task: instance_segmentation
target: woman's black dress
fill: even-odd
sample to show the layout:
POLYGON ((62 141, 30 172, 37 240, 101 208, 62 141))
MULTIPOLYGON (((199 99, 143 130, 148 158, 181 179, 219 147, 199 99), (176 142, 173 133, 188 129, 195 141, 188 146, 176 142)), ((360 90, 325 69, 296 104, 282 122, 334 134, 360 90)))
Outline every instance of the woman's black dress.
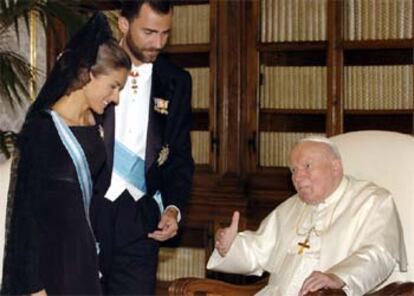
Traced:
MULTIPOLYGON (((49 114, 43 112, 26 125, 19 139, 20 160, 18 166, 14 199, 9 201, 8 206, 11 214, 6 236, 6 248, 3 273, 2 294, 25 294, 45 289, 48 294, 75 294, 92 295, 101 294, 98 272, 98 261, 94 239, 86 219, 80 187, 74 165, 60 138, 49 114)), ((105 149, 97 127, 70 127, 85 152, 94 184, 100 181, 107 172, 105 164, 105 149)), ((94 199, 101 195, 94 187, 94 199)))

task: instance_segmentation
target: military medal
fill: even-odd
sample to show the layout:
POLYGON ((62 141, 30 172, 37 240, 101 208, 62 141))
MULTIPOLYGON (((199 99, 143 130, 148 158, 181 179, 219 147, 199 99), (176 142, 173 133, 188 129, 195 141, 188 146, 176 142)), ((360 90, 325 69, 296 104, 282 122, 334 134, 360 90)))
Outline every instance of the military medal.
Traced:
POLYGON ((104 137, 104 130, 102 126, 103 125, 98 125, 98 130, 101 138, 103 139, 104 137))
POLYGON ((159 153, 157 161, 158 166, 162 166, 168 158, 169 154, 169 147, 170 146, 167 145, 163 146, 159 153))
POLYGON ((132 77, 131 84, 132 86, 131 87, 134 94, 137 94, 138 90, 137 78, 139 75, 138 71, 131 71, 129 75, 132 77))
POLYGON ((168 113, 168 111, 169 101, 161 98, 154 98, 154 110, 159 113, 167 115, 168 113))

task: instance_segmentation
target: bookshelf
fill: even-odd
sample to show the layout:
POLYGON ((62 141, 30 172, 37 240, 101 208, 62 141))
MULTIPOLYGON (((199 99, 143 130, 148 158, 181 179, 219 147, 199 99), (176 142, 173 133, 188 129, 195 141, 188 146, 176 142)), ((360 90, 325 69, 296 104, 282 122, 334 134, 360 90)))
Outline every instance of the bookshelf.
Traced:
POLYGON ((349 131, 364 129, 377 129, 413 133, 414 93, 413 70, 413 0, 315 0, 311 1, 299 0, 261 0, 250 3, 251 17, 257 28, 252 34, 252 43, 256 45, 250 47, 250 55, 257 65, 251 67, 252 74, 258 77, 254 85, 249 85, 251 105, 256 109, 248 124, 250 132, 254 137, 256 149, 250 151, 250 172, 265 172, 274 173, 287 166, 286 156, 295 140, 309 134, 324 134, 328 136, 349 131))
POLYGON ((244 153, 247 164, 243 173, 249 205, 248 211, 254 212, 248 224, 254 227, 270 210, 288 197, 293 191, 288 168, 288 152, 296 140, 309 134, 317 134, 331 136, 350 131, 372 129, 396 131, 410 134, 414 133, 414 76, 413 60, 414 41, 413 36, 414 0, 252 0, 244 3, 248 25, 245 32, 246 50, 245 54, 246 74, 245 98, 248 106, 244 111, 247 148, 244 153))
POLYGON ((251 122, 251 129, 257 129, 258 155, 252 154, 251 171, 265 171, 274 168, 288 167, 288 155, 291 148, 298 139, 310 134, 325 134, 326 130, 324 123, 327 117, 328 45, 328 1, 324 0, 307 1, 297 0, 293 1, 281 0, 260 0, 260 7, 257 7, 259 28, 256 38, 256 52, 258 56, 259 72, 259 89, 256 100, 258 108, 256 122, 251 122))
POLYGON ((214 1, 205 0, 193 1, 175 1, 173 23, 172 30, 168 45, 165 50, 165 55, 173 62, 186 69, 191 75, 193 84, 192 95, 193 125, 191 133, 192 149, 193 157, 198 171, 212 172, 215 168, 216 158, 216 148, 215 144, 217 139, 216 130, 216 122, 215 111, 216 107, 215 96, 213 89, 215 84, 215 52, 210 49, 215 48, 216 44, 214 21, 216 13, 216 6, 214 1))
POLYGON ((344 29, 343 40, 341 49, 344 53, 344 89, 343 93, 344 107, 344 131, 373 128, 413 134, 413 44, 413 1, 409 0, 385 1, 357 1, 353 0, 345 3, 341 6, 344 19, 343 23, 344 29), (365 126, 361 125, 361 121, 365 121, 365 126))
MULTIPOLYGON (((157 295, 165 295, 170 281, 180 277, 206 277, 206 261, 212 249, 210 222, 212 218, 201 217, 195 212, 197 216, 191 217, 192 203, 197 203, 199 192, 205 192, 206 180, 215 175, 218 159, 217 108, 217 96, 216 92, 217 76, 217 49, 216 22, 218 5, 216 0, 175 0, 172 30, 168 44, 164 51, 164 55, 171 61, 187 70, 192 78, 192 108, 193 120, 191 133, 192 153, 195 162, 196 168, 192 198, 188 212, 189 219, 181 224, 178 237, 161 245, 157 277, 157 295), (203 235, 199 235, 200 231, 203 235)), ((206 210, 206 206, 202 204, 203 210, 206 210)))

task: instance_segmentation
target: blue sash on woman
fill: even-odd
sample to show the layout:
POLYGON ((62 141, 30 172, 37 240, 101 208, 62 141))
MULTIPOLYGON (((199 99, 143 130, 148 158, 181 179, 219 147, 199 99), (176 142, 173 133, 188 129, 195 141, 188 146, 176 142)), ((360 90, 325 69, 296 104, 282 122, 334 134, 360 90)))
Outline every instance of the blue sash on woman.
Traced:
POLYGON ((70 129, 61 117, 56 112, 52 110, 48 110, 52 118, 60 138, 69 154, 72 160, 76 170, 82 194, 83 203, 84 207, 85 217, 90 228, 93 237, 94 237, 91 224, 89 215, 89 211, 92 195, 93 188, 91 175, 88 163, 84 152, 81 146, 76 138, 70 129))

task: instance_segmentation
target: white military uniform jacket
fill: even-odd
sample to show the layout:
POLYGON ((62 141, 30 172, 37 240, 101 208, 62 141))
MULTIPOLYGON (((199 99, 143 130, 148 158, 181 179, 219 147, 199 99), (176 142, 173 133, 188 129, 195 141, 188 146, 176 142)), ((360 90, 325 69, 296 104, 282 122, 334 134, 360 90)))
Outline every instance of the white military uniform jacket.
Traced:
POLYGON ((395 205, 389 192, 372 183, 345 176, 334 193, 318 205, 308 205, 295 195, 279 206, 264 219, 256 232, 248 231, 239 233, 226 256, 222 258, 215 249, 206 268, 214 270, 233 273, 259 275, 266 271, 270 273, 269 284, 257 295, 297 295, 305 278, 314 270, 333 273, 346 282, 345 291, 348 295, 362 295, 384 283, 393 271, 405 271, 407 262, 401 225, 395 205), (298 243, 307 246, 302 248, 298 243))

